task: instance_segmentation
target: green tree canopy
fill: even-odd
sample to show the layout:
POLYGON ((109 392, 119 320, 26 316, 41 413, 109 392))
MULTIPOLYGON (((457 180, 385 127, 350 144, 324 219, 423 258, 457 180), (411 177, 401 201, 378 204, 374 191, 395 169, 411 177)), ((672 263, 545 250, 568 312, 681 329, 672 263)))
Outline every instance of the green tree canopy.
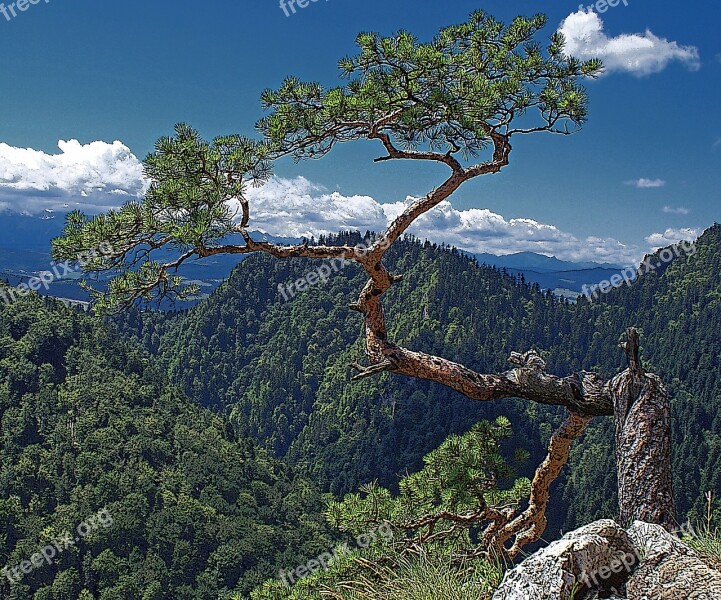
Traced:
POLYGON ((404 30, 388 37, 366 32, 357 37, 358 55, 341 60, 339 66, 347 84, 330 89, 289 76, 278 89, 265 91, 261 100, 269 114, 256 125, 261 141, 231 134, 206 143, 191 126, 177 125, 174 136, 160 139, 145 161, 145 173, 151 184, 144 199, 91 218, 75 211, 69 215, 63 237, 54 241, 53 254, 59 260, 77 260, 79 253, 96 252, 83 264, 86 273, 110 272, 112 276, 107 292, 95 292, 97 312, 110 312, 128 307, 138 300, 149 301, 167 296, 185 298, 197 290, 173 273, 187 260, 214 254, 265 251, 279 257, 300 256, 327 258, 342 256, 362 263, 366 257, 352 250, 278 245, 251 240, 252 214, 246 195, 246 185, 261 185, 270 177, 273 160, 290 155, 297 159, 322 157, 339 142, 367 139, 379 140, 387 153, 376 160, 406 159, 432 161, 448 165, 453 175, 426 198, 416 203, 378 240, 370 253, 375 261, 404 232, 413 220, 452 194, 464 182, 482 174, 496 173, 508 164, 512 136, 541 132, 569 133, 580 127, 587 117, 587 95, 578 80, 599 74, 603 66, 596 60, 582 62, 565 54, 563 35, 554 33, 545 47, 536 39, 548 20, 542 14, 529 18, 518 17, 507 25, 478 10, 463 24, 443 28, 431 42, 423 43, 404 30), (97 253, 101 245, 111 251, 97 253))

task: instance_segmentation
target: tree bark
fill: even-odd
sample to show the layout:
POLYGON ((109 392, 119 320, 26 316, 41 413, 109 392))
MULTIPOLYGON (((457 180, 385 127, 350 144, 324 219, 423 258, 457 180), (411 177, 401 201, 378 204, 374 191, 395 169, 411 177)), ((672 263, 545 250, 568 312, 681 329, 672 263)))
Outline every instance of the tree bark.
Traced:
MULTIPOLYGON (((500 374, 482 374, 450 360, 401 347, 389 340, 382 297, 402 276, 391 274, 383 263, 384 254, 417 218, 448 198, 465 182, 479 175, 497 173, 507 164, 511 147, 508 137, 493 134, 494 160, 465 169, 450 156, 437 154, 422 155, 400 151, 393 147, 388 138, 380 134, 370 136, 382 140, 389 154, 385 159, 422 158, 446 163, 452 172, 445 182, 426 196, 415 201, 367 248, 302 245, 286 246, 254 241, 242 227, 239 231, 245 239, 245 246, 199 247, 195 252, 200 256, 227 253, 265 252, 279 258, 303 257, 351 260, 359 264, 369 277, 359 297, 350 307, 364 316, 366 351, 370 364, 366 366, 355 363, 351 366, 359 372, 354 379, 373 376, 385 371, 431 381, 447 386, 473 400, 486 401, 515 397, 548 405, 562 406, 585 423, 596 416, 614 416, 620 517, 626 525, 635 519, 659 525, 671 530, 676 526, 671 473, 670 411, 668 394, 659 377, 643 372, 639 359, 637 330, 629 329, 625 347, 629 363, 628 369, 608 382, 594 373, 583 371, 562 377, 547 373, 545 361, 535 352, 513 353, 510 359, 517 367, 500 374)), ((545 495, 555 476, 539 483, 538 497, 545 495)), ((575 427, 576 438, 584 430, 575 427)))
POLYGON ((638 331, 630 328, 623 346, 628 358, 629 368, 614 378, 609 385, 614 404, 616 453, 619 505, 619 518, 622 526, 628 527, 636 520, 663 526, 667 531, 673 531, 678 527, 672 483, 671 436, 670 401, 668 393, 660 378, 655 375, 644 373, 639 357, 638 331))
MULTIPOLYGON (((382 323, 382 309, 374 301, 373 308, 381 314, 381 319, 367 325, 369 355, 383 358, 372 367, 353 366, 361 372, 357 377, 370 376, 384 370, 413 377, 435 381, 462 393, 472 400, 486 401, 515 397, 546 404, 564 406, 579 417, 614 416, 620 521, 625 527, 637 520, 662 526, 670 532, 678 528, 672 482, 670 402, 667 390, 658 376, 643 372, 639 356, 639 337, 636 329, 627 329, 627 341, 622 345, 628 357, 628 368, 607 383, 593 373, 581 372, 562 378, 546 373, 546 364, 536 352, 513 353, 510 359, 518 367, 503 374, 481 374, 442 358, 411 351, 388 342, 379 332, 378 322, 382 323)), ((556 476, 539 486, 544 494, 556 476)))

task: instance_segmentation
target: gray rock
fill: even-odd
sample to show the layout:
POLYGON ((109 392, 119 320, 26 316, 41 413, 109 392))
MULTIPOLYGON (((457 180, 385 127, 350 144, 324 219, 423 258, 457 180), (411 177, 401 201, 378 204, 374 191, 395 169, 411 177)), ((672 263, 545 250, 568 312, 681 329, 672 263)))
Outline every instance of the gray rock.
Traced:
POLYGON ((721 572, 709 566, 687 545, 660 526, 637 521, 626 531, 613 521, 602 520, 572 532, 529 557, 506 574, 501 585, 493 596, 493 600, 627 600, 721 600, 721 572))
POLYGON ((622 587, 637 562, 637 555, 628 534, 613 520, 601 520, 570 533, 529 557, 513 569, 507 572, 500 586, 493 596, 493 600, 568 600, 581 598, 584 592, 594 588, 607 589, 622 587))
POLYGON ((596 590, 597 591, 592 591, 582 600, 628 600, 625 595, 618 595, 614 593, 608 594, 604 593, 599 596, 600 592, 596 590))
POLYGON ((688 546, 659 526, 636 521, 627 531, 642 559, 641 563, 627 583, 628 600, 721 600, 721 573, 705 564, 688 546))

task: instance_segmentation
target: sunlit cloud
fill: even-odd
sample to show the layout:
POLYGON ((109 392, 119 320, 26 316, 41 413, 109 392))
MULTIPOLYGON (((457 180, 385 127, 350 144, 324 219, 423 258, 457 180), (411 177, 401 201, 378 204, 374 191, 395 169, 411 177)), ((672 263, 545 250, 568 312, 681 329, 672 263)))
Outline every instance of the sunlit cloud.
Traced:
POLYGON ((46 210, 58 210, 77 208, 87 211, 94 212, 120 206, 132 198, 142 197, 146 188, 141 163, 123 143, 116 141, 111 144, 99 141, 83 145, 76 140, 62 141, 58 142, 59 154, 50 154, 29 148, 16 148, 0 142, 0 210, 10 210, 27 214, 36 214, 46 210))
POLYGON ((626 72, 638 76, 644 76, 660 72, 672 62, 679 62, 691 70, 698 70, 700 66, 699 50, 693 46, 683 46, 655 35, 649 29, 644 33, 623 34, 610 38, 604 31, 604 24, 600 17, 593 11, 580 10, 566 17, 558 30, 566 37, 566 54, 582 59, 598 58, 602 60, 607 72, 626 72))
POLYGON ((647 189, 664 187, 667 183, 664 179, 659 179, 639 178, 641 179, 626 181, 625 184, 631 186, 643 189, 647 189))
MULTIPOLYGON (((632 264, 641 258, 644 251, 638 247, 626 245, 613 238, 595 236, 579 238, 552 225, 528 218, 508 219, 488 209, 473 208, 464 210, 455 209, 450 202, 445 201, 416 220, 408 232, 420 238, 451 245, 476 253, 510 254, 515 252, 530 251, 569 260, 632 264)), ((330 192, 302 177, 291 179, 276 178, 263 188, 249 191, 248 196, 252 213, 251 228, 275 236, 312 237, 344 230, 380 231, 396 218, 415 199, 410 197, 403 201, 382 204, 368 196, 345 196, 337 192, 330 192)))
MULTIPOLYGON (((59 154, 52 154, 0 144, 0 211, 30 214, 78 209, 93 215, 143 197, 148 185, 143 175, 142 164, 122 142, 81 144, 73 140, 59 143, 59 154)), ((470 252, 501 254, 530 251, 565 260, 625 264, 635 264, 648 249, 626 244, 612 237, 596 236, 579 237, 552 224, 529 218, 507 218, 487 208, 458 209, 446 200, 415 221, 408 232, 420 238, 455 246, 470 252)), ((343 230, 382 231, 415 199, 410 197, 398 202, 380 203, 369 195, 344 195, 301 177, 290 179, 274 177, 263 188, 249 188, 247 193, 251 209, 250 228, 271 235, 291 238, 314 237, 343 230)), ((651 245, 677 241, 678 234, 675 229, 662 234, 654 233, 645 240, 651 245)), ((631 183, 640 187, 657 187, 666 183, 661 180, 641 179, 631 183)), ((669 214, 685 214, 685 207, 667 207, 663 211, 669 214)), ((695 234, 696 230, 677 230, 688 237, 695 234)), ((234 200, 231 209, 239 208, 234 200)))
POLYGON ((703 233, 703 229, 697 228, 683 228, 679 229, 669 228, 662 233, 654 233, 644 239, 653 250, 683 241, 694 241, 703 233))

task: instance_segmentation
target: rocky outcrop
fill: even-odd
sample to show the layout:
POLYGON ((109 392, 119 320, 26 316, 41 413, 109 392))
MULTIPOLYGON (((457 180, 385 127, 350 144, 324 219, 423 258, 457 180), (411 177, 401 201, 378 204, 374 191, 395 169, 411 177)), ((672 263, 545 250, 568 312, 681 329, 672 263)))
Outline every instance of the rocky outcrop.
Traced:
POLYGON ((721 600, 721 573, 707 565, 686 545, 659 526, 636 521, 628 530, 629 535, 643 560, 630 577, 627 584, 627 598, 635 600, 669 600, 673 599, 694 600, 721 600))
POLYGON ((662 527, 637 521, 626 531, 612 520, 601 520, 574 531, 534 554, 507 572, 501 585, 493 596, 493 600, 574 600, 599 598, 621 600, 721 600, 721 573, 707 565, 685 544, 662 527))
POLYGON ((493 600, 577 600, 585 592, 594 588, 609 590, 616 586, 622 586, 637 561, 633 545, 628 535, 618 524, 611 520, 603 520, 591 524, 568 534, 526 559, 515 568, 507 572, 502 584, 493 596, 493 600))

